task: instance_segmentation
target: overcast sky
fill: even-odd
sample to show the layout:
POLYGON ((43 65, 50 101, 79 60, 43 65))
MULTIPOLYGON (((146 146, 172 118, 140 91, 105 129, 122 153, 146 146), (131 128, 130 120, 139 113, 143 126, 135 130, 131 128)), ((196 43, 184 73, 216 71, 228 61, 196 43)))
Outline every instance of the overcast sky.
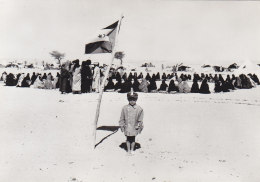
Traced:
POLYGON ((123 20, 121 29, 118 39, 118 50, 125 52, 126 56, 125 60, 130 62, 135 61, 143 62, 146 61, 151 61, 155 62, 164 61, 176 63, 180 62, 189 63, 219 63, 224 64, 249 60, 260 63, 260 2, 254 1, 184 1, 158 0, 105 0, 101 1, 97 0, 93 1, 89 0, 0 0, 0 61, 7 59, 52 60, 49 54, 53 49, 67 54, 65 59, 86 59, 90 56, 84 54, 84 46, 87 40, 94 35, 100 29, 116 21, 123 12, 125 17, 123 20))

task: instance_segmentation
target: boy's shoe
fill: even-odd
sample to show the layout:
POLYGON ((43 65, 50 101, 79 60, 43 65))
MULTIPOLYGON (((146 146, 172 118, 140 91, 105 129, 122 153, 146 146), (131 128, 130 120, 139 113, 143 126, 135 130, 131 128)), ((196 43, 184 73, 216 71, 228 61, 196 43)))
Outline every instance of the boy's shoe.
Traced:
POLYGON ((131 154, 134 155, 135 153, 135 151, 133 150, 131 150, 131 154))

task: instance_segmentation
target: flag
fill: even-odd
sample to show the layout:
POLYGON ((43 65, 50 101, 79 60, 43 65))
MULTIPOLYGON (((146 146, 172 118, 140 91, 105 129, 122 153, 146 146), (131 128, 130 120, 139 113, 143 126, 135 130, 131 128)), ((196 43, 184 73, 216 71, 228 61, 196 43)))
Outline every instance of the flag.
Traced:
POLYGON ((116 22, 102 29, 98 35, 92 40, 89 43, 85 45, 85 54, 89 54, 106 53, 112 53, 115 43, 115 40, 116 32, 119 21, 116 21, 116 22))

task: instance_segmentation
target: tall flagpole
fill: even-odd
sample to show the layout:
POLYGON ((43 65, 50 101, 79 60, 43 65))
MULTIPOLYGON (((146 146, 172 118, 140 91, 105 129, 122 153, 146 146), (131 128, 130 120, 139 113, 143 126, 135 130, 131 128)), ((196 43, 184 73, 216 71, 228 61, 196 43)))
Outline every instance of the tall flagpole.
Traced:
POLYGON ((105 76, 102 81, 101 86, 101 90, 99 94, 98 102, 96 112, 95 118, 93 126, 93 146, 95 149, 96 139, 96 132, 97 124, 99 116, 101 103, 103 93, 104 89, 104 86, 106 81, 111 67, 113 62, 116 48, 117 44, 117 38, 120 26, 121 26, 121 22, 124 17, 123 15, 122 15, 118 23, 118 25, 116 29, 115 42, 115 43, 114 47, 112 51, 112 56, 111 61, 109 65, 106 70, 105 75, 105 76))

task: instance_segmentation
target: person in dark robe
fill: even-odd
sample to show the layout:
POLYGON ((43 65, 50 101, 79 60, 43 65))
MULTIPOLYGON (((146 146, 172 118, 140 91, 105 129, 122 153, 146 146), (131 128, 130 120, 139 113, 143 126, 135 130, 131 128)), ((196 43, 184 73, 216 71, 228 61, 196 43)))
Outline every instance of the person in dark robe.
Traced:
POLYGON ((204 72, 203 74, 202 72, 200 77, 202 81, 203 79, 204 81, 205 76, 204 72))
POLYGON ((217 80, 216 82, 215 80, 215 85, 214 89, 215 93, 218 93, 222 91, 221 84, 221 82, 217 80))
POLYGON ((57 89, 58 88, 60 87, 59 83, 60 85, 60 73, 58 71, 56 77, 57 81, 55 85, 57 89))
POLYGON ((207 82, 208 81, 206 77, 205 78, 202 82, 202 83, 200 87, 199 93, 205 94, 209 94, 210 93, 209 88, 209 86, 207 82))
POLYGON ((148 91, 151 92, 157 92, 157 87, 156 82, 153 78, 152 80, 151 78, 150 83, 148 87, 148 91))
POLYGON ((132 83, 134 92, 140 92, 139 87, 140 84, 137 78, 135 78, 133 84, 132 83))
POLYGON ((148 72, 145 78, 148 82, 149 81, 151 80, 151 77, 149 73, 148 72))
POLYGON ((115 91, 120 91, 121 90, 122 80, 123 79, 117 79, 117 81, 114 87, 115 91))
POLYGON ((162 80, 166 80, 167 78, 166 74, 164 72, 162 75, 162 80))
POLYGON ((131 89, 132 85, 130 80, 126 80, 125 82, 122 82, 120 91, 118 92, 123 93, 127 93, 131 91, 131 89))
POLYGON ((92 71, 90 67, 91 63, 91 60, 86 60, 88 61, 84 61, 82 62, 81 73, 81 92, 84 93, 88 93, 92 90, 91 89, 93 78, 93 76, 92 71))
POLYGON ((121 80, 122 79, 120 74, 117 70, 116 74, 115 78, 116 77, 115 79, 117 80, 121 80))
POLYGON ((133 79, 137 79, 138 75, 137 77, 137 72, 134 72, 133 79))
POLYGON ((177 81, 178 79, 179 78, 177 73, 174 74, 176 79, 177 81))
POLYGON ((115 86, 112 78, 111 76, 108 80, 108 82, 104 89, 106 91, 114 91, 115 90, 115 86))
POLYGON ((228 89, 232 90, 236 89, 235 88, 230 77, 230 75, 227 75, 226 81, 225 81, 227 84, 228 89))
POLYGON ((138 79, 144 78, 143 77, 143 75, 141 71, 139 75, 138 74, 138 79))
POLYGON ((124 73, 122 77, 122 80, 123 78, 125 82, 127 79, 127 73, 124 73))
POLYGON ((199 87, 198 82, 196 78, 195 79, 194 77, 193 82, 191 89, 191 93, 199 93, 199 87))
POLYGON ((30 81, 31 83, 29 72, 26 76, 26 78, 25 76, 22 82, 21 87, 30 87, 30 81))
POLYGON ((260 83, 259 79, 256 74, 253 74, 253 79, 259 86, 260 84, 260 83))
POLYGON ((34 71, 31 78, 31 84, 32 86, 35 80, 36 80, 37 76, 34 71))
POLYGON ((193 79, 196 79, 197 81, 201 79, 199 75, 200 74, 194 73, 193 75, 193 79))
POLYGON ((213 82, 219 81, 219 78, 217 74, 215 74, 213 80, 215 81, 213 82))
POLYGON ((168 91, 169 93, 173 93, 178 92, 178 88, 175 84, 174 80, 172 79, 169 84, 168 91))
POLYGON ((133 78, 132 72, 130 72, 128 78, 128 80, 132 80, 133 78))
POLYGON ((42 75, 42 80, 44 80, 45 79, 46 81, 47 77, 46 73, 44 73, 43 77, 42 75))
POLYGON ((224 92, 230 92, 228 84, 226 81, 223 81, 221 85, 221 90, 224 92))
POLYGON ((224 80, 221 74, 219 74, 219 80, 222 84, 224 81, 224 80))
POLYGON ((157 75, 153 74, 151 79, 156 80, 156 76, 157 75))
POLYGON ((190 74, 187 75, 187 80, 191 80, 192 79, 190 74))
POLYGON ((162 82, 159 89, 159 93, 160 91, 163 92, 167 92, 169 86, 167 85, 169 84, 166 84, 165 80, 162 80, 162 82))
POLYGON ((156 79, 158 82, 161 78, 160 79, 160 74, 159 71, 156 75, 156 79))
POLYGON ((62 94, 65 93, 69 93, 69 89, 68 88, 70 84, 70 79, 69 81, 70 75, 68 68, 69 70, 69 62, 67 62, 63 64, 61 68, 60 79, 60 91, 62 94))
POLYGON ((9 73, 6 78, 6 86, 14 86, 18 83, 17 82, 15 78, 14 74, 10 73, 9 73))

